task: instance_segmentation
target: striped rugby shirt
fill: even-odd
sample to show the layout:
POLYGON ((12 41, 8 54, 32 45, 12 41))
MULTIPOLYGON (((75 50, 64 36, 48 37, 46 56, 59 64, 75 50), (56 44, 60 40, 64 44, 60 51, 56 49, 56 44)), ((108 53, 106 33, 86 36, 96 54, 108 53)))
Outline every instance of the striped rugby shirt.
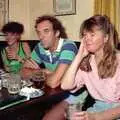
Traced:
POLYGON ((39 64, 43 63, 45 66, 45 68, 51 71, 54 71, 59 64, 61 63, 66 64, 70 64, 74 58, 78 50, 76 45, 72 40, 64 39, 60 38, 57 49, 55 49, 57 50, 51 53, 49 50, 45 50, 41 44, 40 42, 37 44, 31 55, 32 59, 38 63, 39 64))

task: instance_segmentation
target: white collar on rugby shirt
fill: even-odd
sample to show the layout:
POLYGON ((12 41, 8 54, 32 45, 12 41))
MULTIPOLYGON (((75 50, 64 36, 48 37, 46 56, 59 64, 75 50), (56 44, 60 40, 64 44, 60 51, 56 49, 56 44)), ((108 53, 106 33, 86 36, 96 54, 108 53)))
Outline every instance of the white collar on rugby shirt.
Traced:
MULTIPOLYGON (((59 38, 61 39, 59 40, 57 48, 54 52, 60 52, 63 44, 64 40, 63 38, 59 38)), ((46 53, 49 57, 51 64, 52 62, 52 55, 50 51, 49 50, 45 50, 46 53)))
MULTIPOLYGON (((61 39, 59 40, 57 48, 54 52, 60 52, 61 49, 63 44, 64 40, 63 38, 59 38, 61 39)), ((45 50, 48 56, 49 55, 52 53, 48 50, 45 50)))

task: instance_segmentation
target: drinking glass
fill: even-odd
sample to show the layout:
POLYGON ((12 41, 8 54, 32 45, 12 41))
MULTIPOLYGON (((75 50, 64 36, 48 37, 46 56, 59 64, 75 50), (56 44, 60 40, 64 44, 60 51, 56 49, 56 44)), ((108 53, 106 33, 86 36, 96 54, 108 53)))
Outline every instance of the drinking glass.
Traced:
POLYGON ((67 108, 66 109, 66 120, 71 120, 71 116, 73 112, 78 111, 82 111, 82 105, 83 107, 82 103, 78 103, 76 104, 69 104, 67 108))
POLYGON ((11 94, 15 94, 19 93, 22 85, 21 82, 21 76, 19 74, 11 73, 10 74, 10 78, 8 82, 8 92, 11 94))
POLYGON ((3 72, 5 73, 1 74, 1 86, 7 88, 8 88, 8 81, 10 78, 9 73, 3 72))
POLYGON ((41 89, 43 88, 45 83, 46 75, 43 71, 40 71, 36 73, 32 76, 32 82, 33 82, 35 87, 41 89))

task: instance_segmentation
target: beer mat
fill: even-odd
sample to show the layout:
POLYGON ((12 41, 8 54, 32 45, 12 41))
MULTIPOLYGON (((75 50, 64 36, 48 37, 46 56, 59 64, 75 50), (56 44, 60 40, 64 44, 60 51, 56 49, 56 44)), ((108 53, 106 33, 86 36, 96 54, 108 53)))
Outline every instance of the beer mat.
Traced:
POLYGON ((12 95, 8 97, 3 99, 0 99, 0 110, 2 110, 6 108, 10 107, 14 105, 16 105, 23 102, 27 101, 27 98, 25 96, 17 95, 12 95))

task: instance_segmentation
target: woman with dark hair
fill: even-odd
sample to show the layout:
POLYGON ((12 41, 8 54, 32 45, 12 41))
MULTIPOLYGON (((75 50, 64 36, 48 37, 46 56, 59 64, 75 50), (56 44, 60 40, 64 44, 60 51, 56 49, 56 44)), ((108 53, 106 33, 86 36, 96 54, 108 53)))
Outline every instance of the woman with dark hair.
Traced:
POLYGON ((20 42, 21 36, 22 35, 24 31, 24 27, 21 23, 15 22, 10 22, 6 24, 5 24, 2 29, 2 31, 5 35, 6 43, 7 41, 7 46, 3 49, 1 55, 2 53, 2 57, 4 65, 5 70, 9 72, 19 72, 26 58, 28 58, 30 55, 31 51, 28 45, 28 43, 24 42, 20 42))
POLYGON ((80 30, 81 38, 81 45, 77 55, 65 74, 62 80, 61 87, 65 90, 74 90, 71 92, 74 92, 81 88, 85 85, 91 95, 95 100, 95 104, 91 107, 86 110, 88 111, 81 111, 73 112, 72 115, 71 120, 108 120, 119 119, 120 117, 120 86, 120 53, 116 48, 118 42, 118 38, 115 30, 108 17, 106 16, 99 15, 95 15, 84 21, 82 25, 80 30))

